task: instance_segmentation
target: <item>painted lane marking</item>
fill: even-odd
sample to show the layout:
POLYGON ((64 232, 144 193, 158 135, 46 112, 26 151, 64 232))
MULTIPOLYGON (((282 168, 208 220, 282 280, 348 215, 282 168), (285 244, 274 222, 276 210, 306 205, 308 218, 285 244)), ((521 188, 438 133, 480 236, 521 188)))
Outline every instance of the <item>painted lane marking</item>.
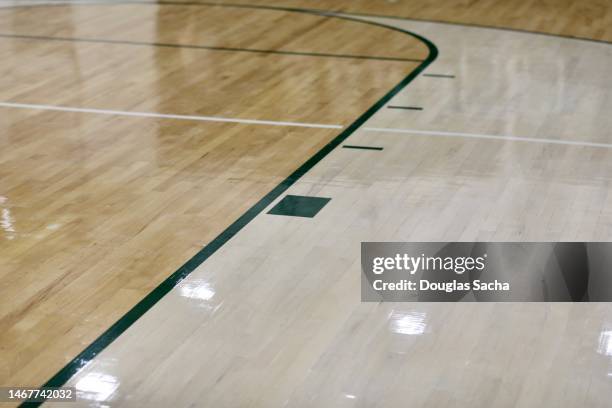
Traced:
POLYGON ((306 218, 314 218, 331 200, 331 198, 323 197, 288 195, 287 195, 283 199, 276 204, 267 214, 273 215, 299 217, 306 218))
POLYGON ((261 54, 269 54, 289 56, 296 56, 351 59, 402 62, 422 62, 422 59, 377 56, 338 54, 274 50, 243 48, 185 44, 149 42, 87 38, 63 37, 42 36, 0 33, 0 38, 22 40, 45 41, 68 42, 90 43, 139 46, 150 46, 168 48, 191 49, 212 51, 233 52, 243 52, 261 54))
POLYGON ((373 150, 382 151, 383 147, 362 146, 354 145, 343 145, 342 147, 346 149, 356 149, 369 150, 373 150))
POLYGON ((5 102, 0 102, 0 107, 11 108, 40 110, 98 114, 121 116, 138 117, 198 121, 211 122, 219 122, 258 125, 282 126, 332 129, 343 129, 342 125, 319 124, 292 122, 274 121, 232 118, 204 116, 165 114, 145 112, 136 112, 96 109, 82 108, 59 106, 19 103, 5 102))
MULTIPOLYGON (((346 127, 333 139, 307 160, 238 218, 217 236, 150 292, 101 334, 82 351, 68 362, 45 383, 44 387, 59 387, 65 384, 84 367, 92 362, 99 354, 120 337, 123 333, 188 276, 248 225, 279 197, 333 151, 395 96, 404 89, 438 58, 438 51, 435 45, 427 39, 415 33, 393 26, 352 17, 296 8, 287 8, 271 6, 265 6, 214 4, 219 7, 234 7, 238 8, 279 10, 317 15, 381 27, 413 37, 425 45, 430 52, 426 59, 351 124, 346 127)), ((37 407, 42 404, 33 402, 26 402, 21 406, 37 407)), ((162 6, 163 3, 146 3, 162 6)), ((193 3, 195 7, 204 4, 193 3)))
POLYGON ((550 139, 507 136, 465 133, 436 131, 431 131, 404 129, 370 127, 366 127, 361 130, 371 132, 380 132, 393 133, 447 137, 455 137, 496 140, 526 142, 550 144, 568 145, 575 146, 589 147, 612 148, 612 144, 591 142, 574 141, 550 139))
POLYGON ((389 105, 388 108, 389 109, 396 109, 409 110, 422 111, 423 109, 422 107, 404 106, 389 105))
POLYGON ((455 77, 454 75, 440 74, 423 74, 423 76, 428 77, 439 78, 443 78, 454 79, 455 77))

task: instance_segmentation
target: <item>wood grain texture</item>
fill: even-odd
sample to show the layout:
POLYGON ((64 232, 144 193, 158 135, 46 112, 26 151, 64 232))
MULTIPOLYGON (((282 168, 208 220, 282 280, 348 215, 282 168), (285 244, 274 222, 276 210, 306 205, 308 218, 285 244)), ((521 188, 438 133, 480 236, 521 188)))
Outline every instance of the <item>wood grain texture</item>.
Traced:
MULTIPOLYGON (((249 4, 300 7, 357 13, 365 13, 427 20, 431 20, 523 30, 612 42, 612 2, 605 0, 586 0, 582 1, 562 0, 477 0, 473 1, 461 0, 444 0, 438 1, 422 0, 275 0, 249 0, 249 4)), ((220 0, 225 3, 232 3, 232 0, 220 0)))
MULTIPOLYGON (((0 119, 0 324, 0 384, 42 384, 156 286, 338 133, 330 130, 224 124, 1 108, 0 119)), ((76 107, 288 121, 349 124, 413 70, 418 63, 406 62, 217 51, 209 50, 0 37, 0 100, 76 107)), ((258 10, 150 5, 43 7, 0 10, 0 32, 5 34, 209 45, 291 51, 415 58, 425 58, 427 49, 413 38, 384 28, 305 14, 258 10)))
MULTIPOLYGON (((315 218, 283 217, 262 213, 68 382, 81 391, 80 408, 93 405, 165 407, 172 406, 232 407, 533 408, 537 407, 608 408, 611 400, 612 303, 360 303, 360 243, 398 241, 611 241, 612 235, 612 148, 375 132, 360 129, 347 139, 348 144, 385 147, 382 151, 336 149, 290 188, 286 194, 327 197, 332 199, 315 218)), ((419 77, 389 103, 425 106, 422 112, 382 109, 366 125, 521 136, 562 140, 612 142, 610 133, 612 102, 608 67, 612 66, 612 46, 541 36, 512 33, 457 26, 394 21, 434 40, 441 52, 433 67, 438 71, 456 74, 455 80, 419 77)), ((601 285, 602 281, 592 277, 590 284, 601 285)))

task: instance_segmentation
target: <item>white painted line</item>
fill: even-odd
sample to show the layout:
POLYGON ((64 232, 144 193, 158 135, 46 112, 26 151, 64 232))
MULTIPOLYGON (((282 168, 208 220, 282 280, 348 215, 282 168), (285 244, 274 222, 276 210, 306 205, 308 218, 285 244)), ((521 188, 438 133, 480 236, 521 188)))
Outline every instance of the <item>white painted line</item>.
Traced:
POLYGON ((343 129, 342 125, 313 124, 309 123, 273 121, 231 118, 204 116, 181 115, 139 112, 120 111, 110 110, 80 108, 59 106, 32 104, 5 102, 0 102, 0 107, 26 109, 54 111, 84 113, 99 114, 121 116, 140 117, 198 121, 260 125, 299 127, 329 129, 343 129))
POLYGON ((591 147, 612 148, 612 144, 590 142, 561 140, 541 138, 518 137, 510 136, 490 135, 452 132, 416 130, 406 129, 383 128, 371 127, 366 127, 361 130, 372 132, 382 132, 408 134, 447 137, 457 137, 483 139, 487 139, 507 141, 529 142, 538 143, 567 145, 576 146, 591 147))
POLYGON ((112 4, 112 0, 111 1, 97 0, 0 0, 0 7, 8 7, 20 5, 69 5, 76 4, 74 5, 83 4, 112 4))

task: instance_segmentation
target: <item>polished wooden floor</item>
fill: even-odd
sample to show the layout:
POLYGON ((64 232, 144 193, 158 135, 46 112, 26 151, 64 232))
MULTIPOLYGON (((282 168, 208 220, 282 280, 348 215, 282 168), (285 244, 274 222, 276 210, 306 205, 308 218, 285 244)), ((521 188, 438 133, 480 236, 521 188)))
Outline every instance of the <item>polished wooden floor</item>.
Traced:
MULTIPOLYGON (((419 66, 430 54, 424 43, 400 30, 421 34, 435 43, 441 54, 426 73, 454 75, 452 79, 420 76, 392 99, 395 105, 422 106, 424 111, 382 109, 347 140, 353 144, 384 147, 382 151, 335 150, 292 187, 289 193, 332 197, 330 204, 313 220, 270 216, 264 211, 67 383, 78 388, 82 400, 65 406, 212 406, 216 407, 331 406, 440 407, 607 407, 611 392, 612 309, 607 305, 513 305, 359 304, 359 242, 365 240, 608 240, 612 239, 610 130, 612 49, 609 45, 520 33, 450 25, 363 17, 361 22, 283 10, 212 6, 195 2, 174 4, 57 5, 0 9, 0 362, 0 385, 42 385, 148 293, 419 66), (206 117, 208 121, 119 115, 109 111, 206 117), (214 122, 214 118, 284 122, 276 125, 214 122)), ((432 2, 253 0, 250 4, 320 8, 490 25, 610 40, 608 4, 592 0, 579 3, 522 1, 432 2)))
MULTIPOLYGON (((0 207, 3 212, 0 253, 0 325, 0 384, 42 384, 150 291, 338 133, 334 130, 123 117, 79 113, 3 108, 0 118, 0 207)), ((400 32, 346 20, 280 11, 193 6, 116 5, 102 6, 79 6, 0 9, 0 101, 68 107, 345 125, 353 121, 415 68, 428 52, 423 44, 400 32), (264 53, 154 46, 149 43, 269 50, 264 53), (342 58, 333 55, 410 59, 401 60, 342 58), (334 54, 330 56, 288 55, 280 52, 334 54), (124 44, 120 41, 140 42, 145 45, 124 44), (85 40, 117 41, 110 44, 85 40)))
MULTIPOLYGON (((581 1, 563 0, 478 0, 474 1, 456 0, 442 0, 438 1, 424 0, 316 0, 252 0, 248 3, 255 4, 311 8, 356 13, 375 14, 387 16, 465 24, 472 24, 553 34, 612 42, 612 3, 608 0, 585 0, 581 1)), ((232 0, 220 0, 220 2, 232 3, 232 0)))
POLYGON ((610 45, 499 31, 424 23, 394 23, 424 35, 437 44, 441 56, 426 72, 452 74, 456 78, 420 77, 393 98, 391 105, 422 106, 424 111, 382 109, 347 140, 347 145, 378 146, 384 150, 335 149, 286 193, 332 198, 316 218, 280 217, 263 212, 189 276, 68 383, 81 391, 80 407, 109 402, 117 406, 294 407, 383 407, 534 408, 538 407, 607 408, 612 397, 610 382, 612 346, 612 304, 518 303, 514 304, 360 303, 360 241, 609 241, 612 237, 612 140, 609 133, 612 88, 606 67, 612 67, 610 45))

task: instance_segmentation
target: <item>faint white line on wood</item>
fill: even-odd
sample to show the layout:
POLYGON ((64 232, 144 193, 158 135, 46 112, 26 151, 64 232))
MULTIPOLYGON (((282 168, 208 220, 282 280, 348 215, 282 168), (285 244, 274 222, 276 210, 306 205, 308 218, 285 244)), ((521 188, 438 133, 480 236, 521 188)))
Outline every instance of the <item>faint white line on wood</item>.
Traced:
POLYGON ((318 124, 308 123, 259 120, 249 119, 230 118, 209 116, 183 115, 167 114, 143 112, 137 112, 95 109, 82 108, 59 106, 32 104, 5 102, 0 102, 0 107, 39 110, 69 112, 110 115, 136 117, 154 118, 182 120, 231 123, 257 125, 280 126, 331 129, 343 129, 341 125, 318 124))
POLYGON ((370 132, 380 132, 395 133, 419 135, 423 135, 443 137, 455 137, 496 140, 509 141, 528 142, 550 144, 569 145, 576 146, 591 147, 612 148, 612 144, 581 141, 559 140, 555 139, 522 137, 495 135, 477 134, 441 131, 432 131, 405 129, 369 127, 366 127, 361 129, 370 132))

